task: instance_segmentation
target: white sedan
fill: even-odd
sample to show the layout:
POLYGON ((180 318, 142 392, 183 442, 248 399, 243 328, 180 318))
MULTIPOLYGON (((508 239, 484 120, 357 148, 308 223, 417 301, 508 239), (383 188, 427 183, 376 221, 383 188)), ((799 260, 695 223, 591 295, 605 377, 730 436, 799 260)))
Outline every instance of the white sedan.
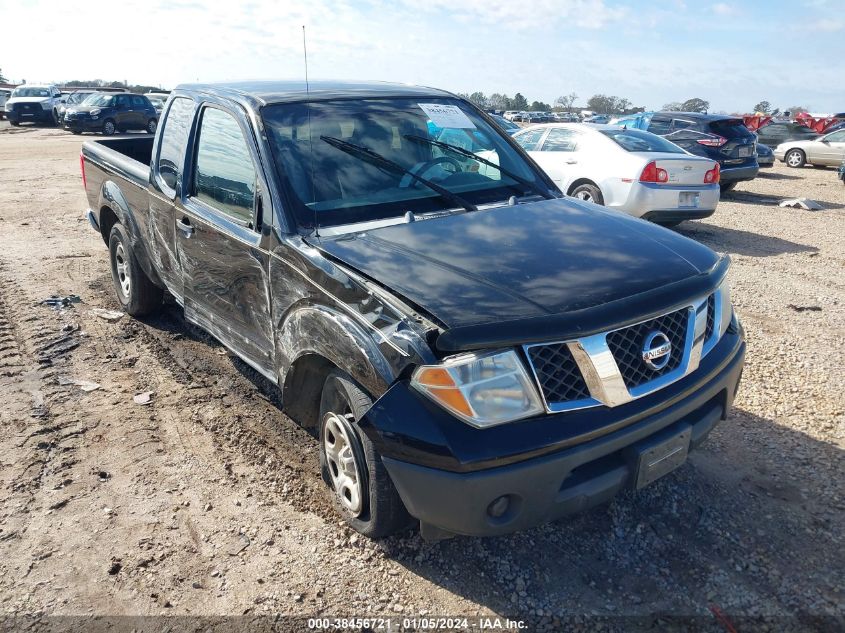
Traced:
POLYGON ((690 154, 664 138, 648 132, 607 125, 554 124, 527 127, 512 136, 546 172, 562 191, 568 195, 625 212, 631 215, 669 226, 688 220, 708 217, 714 213, 719 200, 719 165, 715 161, 690 154))

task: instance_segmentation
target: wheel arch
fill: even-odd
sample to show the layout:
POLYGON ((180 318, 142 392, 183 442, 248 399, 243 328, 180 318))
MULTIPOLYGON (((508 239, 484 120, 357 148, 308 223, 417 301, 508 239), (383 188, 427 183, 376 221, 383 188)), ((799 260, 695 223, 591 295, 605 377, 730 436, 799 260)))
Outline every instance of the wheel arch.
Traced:
POLYGON ((129 235, 133 251, 144 272, 153 283, 161 288, 165 287, 149 257, 145 243, 141 236, 141 230, 128 203, 119 186, 114 181, 105 180, 101 186, 98 198, 98 207, 100 211, 99 221, 104 242, 108 245, 109 238, 112 227, 119 222, 126 230, 129 235))
POLYGON ((330 306, 307 304, 292 309, 277 329, 276 342, 279 383, 282 387, 282 406, 288 414, 306 428, 316 425, 322 388, 325 377, 333 369, 344 371, 358 383, 375 401, 387 390, 398 376, 382 353, 372 335, 345 314, 330 306))
POLYGON ((575 189, 581 185, 588 184, 597 187, 602 194, 603 198, 605 197, 605 193, 601 186, 596 182, 589 178, 583 177, 577 179, 571 183, 567 189, 566 195, 571 196, 575 189))

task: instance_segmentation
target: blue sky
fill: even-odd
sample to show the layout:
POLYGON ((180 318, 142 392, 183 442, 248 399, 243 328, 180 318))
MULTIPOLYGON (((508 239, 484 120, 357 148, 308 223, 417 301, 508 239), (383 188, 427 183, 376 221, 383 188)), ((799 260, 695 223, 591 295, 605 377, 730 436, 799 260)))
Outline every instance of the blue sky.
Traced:
POLYGON ((582 102, 595 93, 613 94, 650 108, 693 97, 708 99, 713 111, 747 111, 764 99, 781 108, 799 104, 818 112, 845 111, 845 19, 840 0, 784 0, 713 2, 705 0, 667 0, 643 2, 606 0, 310 0, 306 2, 185 0, 121 3, 105 0, 35 2, 0 0, 5 25, 20 24, 27 28, 5 29, 0 42, 0 67, 8 78, 35 81, 58 81, 79 78, 116 79, 171 87, 180 82, 302 77, 301 25, 307 26, 311 78, 374 79, 424 84, 462 92, 522 92, 527 98, 552 102, 559 95, 576 92, 582 102))

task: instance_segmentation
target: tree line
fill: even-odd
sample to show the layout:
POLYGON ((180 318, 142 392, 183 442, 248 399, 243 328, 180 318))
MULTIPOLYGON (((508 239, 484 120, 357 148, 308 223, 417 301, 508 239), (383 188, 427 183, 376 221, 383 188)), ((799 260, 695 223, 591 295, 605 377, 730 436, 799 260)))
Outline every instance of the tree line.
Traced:
MULTIPOLYGON (((602 114, 614 115, 638 113, 647 110, 642 106, 634 106, 630 100, 613 95, 595 94, 588 99, 585 106, 575 106, 579 97, 575 92, 557 97, 553 104, 535 100, 530 102, 523 94, 517 93, 512 97, 506 94, 494 93, 489 96, 482 92, 478 91, 470 93, 457 93, 461 97, 465 98, 485 110, 514 111, 553 111, 570 112, 583 109, 602 114)), ((684 101, 671 102, 663 105, 662 110, 667 111, 705 113, 710 110, 710 102, 698 96, 684 101)), ((783 110, 773 107, 769 101, 763 100, 752 107, 752 112, 759 112, 769 115, 775 115, 788 111, 792 116, 808 110, 802 106, 792 106, 783 110)))
POLYGON ((467 99, 481 108, 486 110, 515 111, 570 111, 585 109, 604 114, 625 114, 644 111, 644 107, 634 107, 628 99, 600 94, 594 95, 588 99, 585 108, 577 107, 575 104, 579 97, 575 92, 557 97, 553 104, 535 100, 530 102, 523 94, 517 93, 512 97, 506 94, 494 93, 488 96, 482 92, 477 91, 470 93, 457 93, 462 97, 467 99))

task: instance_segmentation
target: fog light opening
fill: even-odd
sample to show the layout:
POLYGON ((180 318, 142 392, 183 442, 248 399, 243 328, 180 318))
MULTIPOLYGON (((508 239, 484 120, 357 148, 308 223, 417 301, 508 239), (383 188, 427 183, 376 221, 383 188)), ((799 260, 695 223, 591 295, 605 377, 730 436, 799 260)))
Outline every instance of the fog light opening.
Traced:
POLYGON ((509 496, 505 495, 499 497, 489 504, 487 510, 488 515, 493 518, 500 518, 506 514, 510 505, 509 496))

